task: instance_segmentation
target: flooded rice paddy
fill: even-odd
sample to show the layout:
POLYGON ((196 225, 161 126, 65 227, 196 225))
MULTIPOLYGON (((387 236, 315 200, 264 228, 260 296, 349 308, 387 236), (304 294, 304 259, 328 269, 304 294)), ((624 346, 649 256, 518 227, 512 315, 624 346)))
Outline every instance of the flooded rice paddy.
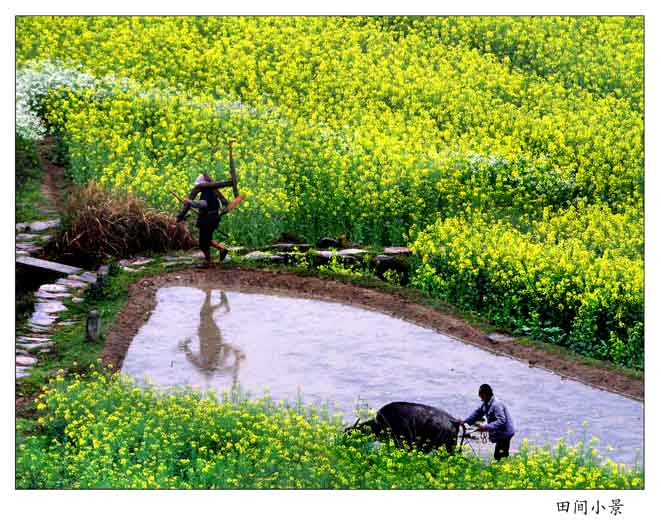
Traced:
MULTIPOLYGON (((538 445, 563 436, 572 440, 599 438, 598 448, 615 461, 630 464, 643 457, 643 403, 581 384, 506 357, 496 355, 425 328, 383 314, 338 303, 263 293, 224 291, 217 288, 167 287, 158 289, 156 310, 130 343, 121 371, 138 380, 147 377, 153 384, 168 387, 188 385, 204 390, 229 391, 235 384, 255 397, 268 391, 274 399, 294 402, 301 394, 306 404, 329 404, 330 413, 342 412, 347 423, 353 419, 357 402, 375 409, 395 400, 418 402, 442 408, 462 419, 480 404, 476 392, 481 383, 490 383, 496 395, 508 405, 517 431, 512 443, 514 451, 525 436, 538 445)), ((493 445, 472 444, 482 454, 492 453, 493 445)))

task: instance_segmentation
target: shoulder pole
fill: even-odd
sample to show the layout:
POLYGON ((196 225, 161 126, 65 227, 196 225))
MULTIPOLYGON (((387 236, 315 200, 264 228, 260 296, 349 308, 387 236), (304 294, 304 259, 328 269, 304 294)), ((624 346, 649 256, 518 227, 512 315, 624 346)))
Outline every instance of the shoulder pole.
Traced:
POLYGON ((235 166, 232 154, 232 145, 236 140, 232 139, 228 141, 229 155, 229 159, 230 173, 233 193, 235 198, 239 197, 237 179, 235 166))

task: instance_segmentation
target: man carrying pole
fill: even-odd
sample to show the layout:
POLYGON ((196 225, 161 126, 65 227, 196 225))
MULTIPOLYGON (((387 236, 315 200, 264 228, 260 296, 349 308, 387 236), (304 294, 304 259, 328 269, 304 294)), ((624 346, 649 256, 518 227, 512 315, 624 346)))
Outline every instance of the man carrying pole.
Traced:
POLYGON ((237 178, 232 153, 232 144, 235 140, 230 140, 228 144, 229 150, 230 180, 220 181, 212 181, 209 175, 205 172, 196 179, 194 187, 187 198, 183 200, 183 207, 177 216, 177 222, 183 221, 191 207, 198 210, 197 226, 199 230, 199 246, 205 257, 204 267, 211 268, 211 245, 219 251, 219 262, 223 261, 228 253, 227 249, 213 240, 213 235, 219 224, 221 216, 232 210, 244 197, 238 193, 237 178), (232 187, 235 199, 230 203, 219 190, 223 187, 232 187), (196 200, 197 194, 201 194, 200 200, 196 200))

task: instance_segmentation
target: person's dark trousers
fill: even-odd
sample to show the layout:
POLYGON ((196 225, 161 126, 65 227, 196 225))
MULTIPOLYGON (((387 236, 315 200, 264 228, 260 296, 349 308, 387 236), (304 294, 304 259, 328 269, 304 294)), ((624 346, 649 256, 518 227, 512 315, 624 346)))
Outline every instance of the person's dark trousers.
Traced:
POLYGON ((199 247, 206 256, 210 255, 210 247, 214 232, 218 226, 220 219, 217 213, 207 213, 201 212, 198 218, 197 225, 199 229, 199 247))
POLYGON ((204 225, 199 228, 199 246, 205 256, 210 254, 210 248, 213 235, 213 227, 206 225, 204 225))
POLYGON ((509 438, 500 439, 496 441, 495 446, 494 459, 497 461, 501 459, 509 456, 509 452, 510 444, 512 436, 508 437, 509 438))

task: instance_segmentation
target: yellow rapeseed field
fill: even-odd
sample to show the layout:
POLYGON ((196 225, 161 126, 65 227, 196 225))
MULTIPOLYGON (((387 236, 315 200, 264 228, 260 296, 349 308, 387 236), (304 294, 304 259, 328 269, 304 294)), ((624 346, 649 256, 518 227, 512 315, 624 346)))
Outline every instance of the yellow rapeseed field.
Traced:
POLYGON ((237 213, 227 217, 226 228, 237 243, 262 244, 288 230, 308 239, 344 233, 351 239, 366 244, 413 244, 417 258, 416 285, 462 306, 487 311, 494 322, 568 346, 582 353, 636 368, 643 368, 643 17, 18 17, 16 31, 20 131, 54 135, 75 182, 97 181, 138 194, 173 213, 177 205, 168 190, 185 193, 201 170, 222 178, 228 173, 226 140, 238 138, 235 153, 241 188, 248 198, 237 213))
POLYGON ((67 382, 60 375, 44 392, 38 402, 40 434, 26 437, 19 433, 17 441, 17 488, 129 488, 148 489, 229 488, 270 489, 275 488, 472 489, 618 489, 643 487, 643 474, 639 468, 628 468, 599 458, 592 445, 567 446, 561 441, 553 447, 529 448, 524 440, 518 453, 496 464, 488 464, 473 454, 421 453, 387 443, 375 450, 371 438, 360 435, 345 436, 342 432, 343 424, 335 418, 320 416, 314 408, 285 408, 267 398, 244 400, 236 396, 215 397, 182 390, 172 394, 161 394, 152 387, 140 388, 118 375, 108 376, 96 373, 86 379, 75 377, 67 382))

